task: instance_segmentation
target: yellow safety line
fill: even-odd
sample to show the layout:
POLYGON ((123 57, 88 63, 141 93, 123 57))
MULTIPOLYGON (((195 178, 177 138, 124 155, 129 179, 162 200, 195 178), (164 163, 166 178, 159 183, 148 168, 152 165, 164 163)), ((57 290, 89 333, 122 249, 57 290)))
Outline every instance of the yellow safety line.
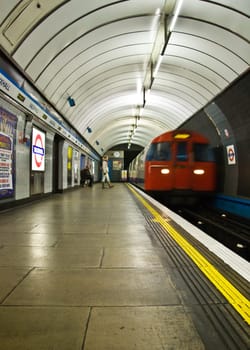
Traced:
POLYGON ((236 289, 215 267, 201 254, 184 238, 168 223, 163 218, 140 194, 129 185, 128 186, 129 188, 140 201, 146 208, 154 217, 156 221, 162 225, 187 254, 194 262, 199 268, 229 302, 250 326, 250 304, 249 300, 236 289))

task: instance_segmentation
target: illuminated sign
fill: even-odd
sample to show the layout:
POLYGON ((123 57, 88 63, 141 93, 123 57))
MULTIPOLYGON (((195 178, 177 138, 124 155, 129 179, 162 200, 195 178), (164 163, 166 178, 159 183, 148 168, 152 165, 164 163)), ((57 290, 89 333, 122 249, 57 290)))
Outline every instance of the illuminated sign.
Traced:
POLYGON ((177 133, 179 134, 175 134, 174 137, 176 139, 186 139, 190 137, 190 134, 186 133, 177 133))
POLYGON ((32 170, 35 171, 44 171, 45 169, 45 133, 33 127, 32 136, 32 170))

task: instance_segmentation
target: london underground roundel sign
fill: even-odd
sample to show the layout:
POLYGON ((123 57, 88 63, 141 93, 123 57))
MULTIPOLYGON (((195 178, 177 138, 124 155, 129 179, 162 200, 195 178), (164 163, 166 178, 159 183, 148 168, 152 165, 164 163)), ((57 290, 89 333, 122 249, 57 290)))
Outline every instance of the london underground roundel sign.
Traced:
POLYGON ((236 160, 235 153, 234 145, 231 145, 227 146, 227 155, 228 163, 229 165, 234 164, 236 164, 236 160))
POLYGON ((45 133, 33 127, 32 134, 32 170, 35 171, 44 171, 45 169, 45 133))

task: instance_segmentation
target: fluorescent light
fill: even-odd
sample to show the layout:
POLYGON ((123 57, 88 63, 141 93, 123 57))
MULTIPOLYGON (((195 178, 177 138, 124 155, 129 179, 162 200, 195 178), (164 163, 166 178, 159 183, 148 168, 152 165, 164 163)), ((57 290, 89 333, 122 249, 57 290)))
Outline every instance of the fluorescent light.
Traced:
POLYGON ((158 7, 155 12, 155 15, 160 15, 161 11, 160 7, 159 9, 158 7))
POLYGON ((146 90, 146 93, 145 96, 146 94, 145 99, 148 103, 149 102, 150 92, 151 94, 151 89, 147 89, 149 90, 146 90))
POLYGON ((163 57, 162 55, 159 55, 156 65, 153 72, 153 77, 155 78, 157 74, 161 64, 163 57))
POLYGON ((169 27, 170 32, 172 32, 176 23, 177 19, 179 15, 180 11, 183 1, 184 0, 179 0, 177 6, 172 20, 170 25, 170 29, 169 27))
POLYGON ((140 117, 141 117, 143 112, 144 108, 140 107, 139 116, 140 117))

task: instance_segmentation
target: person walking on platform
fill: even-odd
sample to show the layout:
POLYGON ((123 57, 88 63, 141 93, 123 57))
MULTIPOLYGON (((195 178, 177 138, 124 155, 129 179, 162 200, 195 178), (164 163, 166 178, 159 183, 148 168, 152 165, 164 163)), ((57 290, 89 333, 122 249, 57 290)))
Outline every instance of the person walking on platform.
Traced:
POLYGON ((109 188, 112 188, 113 186, 112 184, 111 186, 109 174, 108 160, 108 156, 106 154, 104 157, 103 155, 102 164, 102 170, 103 174, 102 179, 102 187, 104 190, 105 186, 105 180, 108 184, 109 188))

